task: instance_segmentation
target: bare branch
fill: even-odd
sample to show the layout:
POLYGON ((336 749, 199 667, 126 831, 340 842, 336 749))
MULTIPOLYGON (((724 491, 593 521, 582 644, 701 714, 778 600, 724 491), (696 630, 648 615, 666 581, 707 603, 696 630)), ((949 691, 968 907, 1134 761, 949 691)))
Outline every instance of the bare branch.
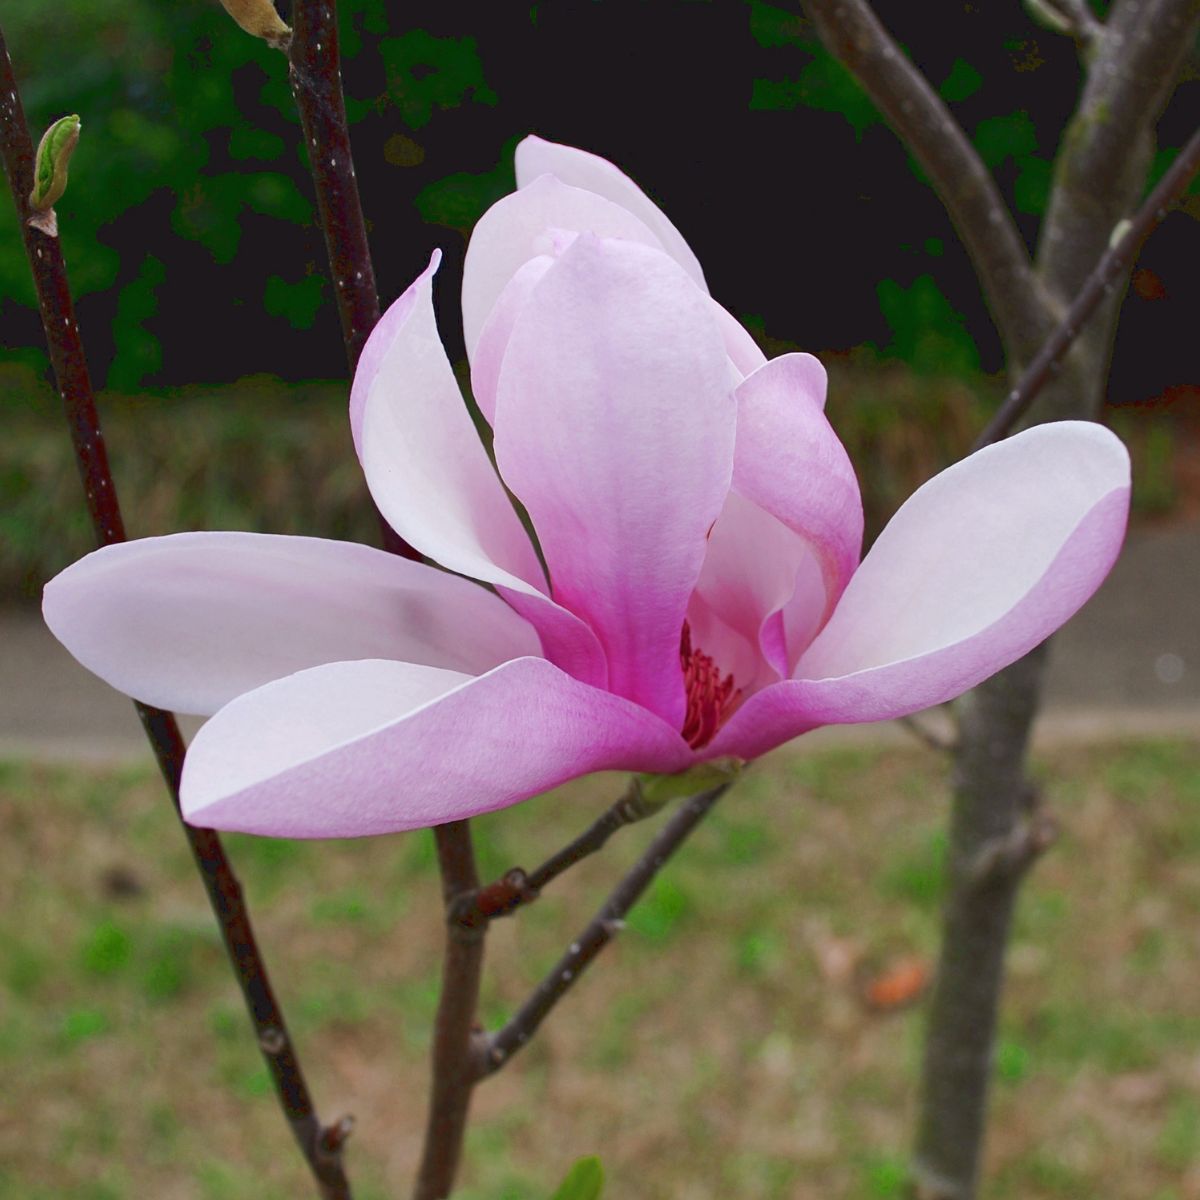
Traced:
MULTIPOLYGON (((1069 213, 1073 223, 1093 212, 1099 212, 1130 170, 1132 152, 1152 126, 1174 86, 1180 66, 1191 45, 1200 15, 1200 0, 1121 0, 1112 7, 1102 44, 1089 69, 1081 101, 1064 138, 1064 152, 1057 159, 1055 183, 1045 223, 1045 231, 1055 230, 1069 213)), ((1070 289, 1060 297, 1063 302, 1075 294, 1089 265, 1085 263, 1070 277, 1060 270, 1057 239, 1044 240, 1039 249, 1039 265, 1048 280, 1060 279, 1070 289)))
POLYGON ((1026 6, 1035 18, 1048 27, 1071 37, 1085 56, 1093 51, 1104 35, 1104 25, 1093 13, 1086 0, 1025 0, 1026 6))
POLYGON ((468 820, 462 820, 434 827, 446 914, 446 932, 442 985, 434 1031, 431 1096, 423 1151, 414 1192, 414 1200, 442 1200, 450 1194, 460 1159, 471 1094, 481 1072, 473 1029, 476 1018, 487 922, 474 926, 465 925, 454 914, 459 897, 477 892, 480 886, 468 820))
POLYGON ((616 887, 594 917, 508 1023, 487 1039, 480 1070, 486 1074, 494 1073, 528 1042, 541 1024, 583 972, 624 926, 624 918, 664 865, 703 820, 731 785, 723 784, 688 799, 656 836, 642 856, 616 887))
POLYGON ((1200 132, 1199 128, 1133 217, 1115 230, 1112 242, 1089 276, 1056 329, 1043 345, 971 449, 977 450, 1005 436, 1027 410, 1102 300, 1113 293, 1116 281, 1128 270, 1143 243, 1183 195, 1200 166, 1200 132))
MULTIPOLYGON (((0 148, 33 276, 57 387, 61 394, 97 543, 102 546, 125 541, 123 520, 110 469, 59 240, 29 222, 33 148, 4 36, 0 30, 0 148)), ((350 1190, 340 1163, 340 1143, 327 1149, 331 1133, 320 1124, 256 940, 239 883, 215 831, 188 826, 179 818, 220 929, 230 962, 241 989, 284 1115, 309 1165, 324 1200, 349 1200, 350 1190)), ((185 748, 174 715, 142 704, 135 705, 179 815, 179 783, 185 748)), ((331 1128, 343 1129, 344 1119, 331 1128)))
POLYGON ((515 866, 493 883, 458 896, 453 905, 452 917, 465 927, 476 928, 495 918, 507 915, 535 900, 546 886, 572 866, 600 850, 616 831, 657 813, 662 806, 647 804, 635 777, 620 798, 578 836, 530 872, 515 866))
MULTIPOLYGON (((304 135, 330 266, 331 280, 340 315, 349 370, 352 376, 368 336, 380 319, 379 301, 352 156, 341 79, 336 0, 295 0, 289 55, 291 84, 304 135)), ((380 516, 379 521, 385 549, 419 562, 421 555, 400 538, 380 516)))
POLYGON ((927 726, 915 715, 911 715, 898 718, 898 723, 908 730, 916 739, 930 749, 943 754, 952 754, 955 748, 953 742, 942 737, 927 726))
POLYGON ((1006 345, 1019 359, 1030 359, 1049 331, 1050 321, 1026 246, 988 170, 942 100, 882 26, 866 0, 802 0, 828 49, 857 77, 894 130, 929 175, 973 261, 989 307, 1006 345))

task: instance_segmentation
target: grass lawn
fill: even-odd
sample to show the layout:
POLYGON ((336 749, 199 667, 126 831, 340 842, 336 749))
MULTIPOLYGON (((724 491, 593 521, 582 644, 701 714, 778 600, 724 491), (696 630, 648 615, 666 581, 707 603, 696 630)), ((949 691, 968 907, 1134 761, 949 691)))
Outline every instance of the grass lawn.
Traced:
MULTIPOLYGON (((545 1200, 574 1158, 597 1152, 606 1164, 611 1200, 873 1200, 901 1195, 920 1053, 922 1005, 875 1011, 862 999, 873 981, 935 954, 947 792, 943 763, 921 749, 803 749, 765 761, 727 798, 632 915, 628 929, 551 1018, 534 1044, 478 1092, 461 1200, 545 1200)), ((91 771, 9 764, 0 769, 0 1015, 0 1196, 33 1200, 303 1200, 311 1189, 274 1101, 190 860, 161 786, 149 768, 91 771)), ((999 1050, 986 1199, 1198 1200, 1200 1184, 1200 747, 1163 740, 1061 753, 1039 766, 1064 836, 1031 877, 1020 904, 999 1050)), ((425 832, 355 843, 300 843, 232 837, 228 841, 323 1115, 357 1114, 349 1161, 359 1200, 405 1196, 419 1146, 440 937, 431 836, 425 832)), ((488 1023, 501 1021, 554 959, 652 831, 626 830, 605 851, 558 882, 538 904, 493 928, 483 1009, 488 1023)), ((594 778, 476 823, 487 876, 555 849, 615 795, 620 781, 594 778)))

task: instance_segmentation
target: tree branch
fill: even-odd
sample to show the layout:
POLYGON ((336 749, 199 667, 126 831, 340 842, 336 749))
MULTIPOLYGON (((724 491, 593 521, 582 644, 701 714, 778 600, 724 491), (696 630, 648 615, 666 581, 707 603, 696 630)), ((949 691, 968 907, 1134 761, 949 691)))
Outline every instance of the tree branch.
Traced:
POLYGON ((578 836, 529 873, 517 866, 493 883, 458 896, 453 905, 452 918, 468 928, 480 927, 493 919, 510 914, 518 908, 535 901, 545 887, 568 869, 601 849, 616 831, 658 813, 662 805, 647 803, 635 777, 622 796, 578 836))
POLYGON ((1062 255, 1070 252, 1070 240, 1044 236, 1094 213, 1101 214, 1131 168, 1131 151, 1150 129, 1174 87, 1179 68, 1192 43, 1200 10, 1200 0, 1120 0, 1113 5, 1099 50, 1089 69, 1079 106, 1064 136, 1063 149, 1056 161, 1055 180, 1038 255, 1040 271, 1053 295, 1056 281, 1067 286, 1058 296, 1063 303, 1076 293, 1095 254, 1073 272, 1063 272, 1062 255))
POLYGON ((973 446, 972 452, 1005 436, 1025 413, 1101 301, 1113 293, 1116 281, 1128 270, 1143 243, 1183 195, 1200 166, 1200 130, 1196 131, 1165 174, 1128 223, 1116 228, 1112 242, 1079 291, 1059 325, 1043 345, 973 446))
MULTIPOLYGON (((4 36, 0 29, 0 148, 34 280, 56 384, 61 394, 97 543, 102 546, 125 541, 124 526, 109 464, 59 239, 30 223, 29 197, 33 172, 33 148, 4 36)), ((350 1190, 340 1163, 340 1146, 345 1136, 343 1121, 326 1130, 317 1118, 300 1065, 258 947, 239 884, 215 831, 188 826, 179 818, 196 863, 285 1116, 325 1200, 349 1200, 350 1190)), ((179 815, 178 788, 185 748, 174 715, 139 703, 135 705, 179 815)))
POLYGON ((866 0, 802 0, 826 47, 856 76, 906 147, 912 151, 933 183, 974 263, 988 306, 1006 344, 1024 360, 1031 358, 1050 329, 1049 311, 1032 270, 1029 252, 990 174, 944 103, 883 27, 866 0))
POLYGON ((731 786, 727 783, 701 793, 687 800, 654 838, 643 855, 617 886, 586 927, 516 1013, 502 1028, 487 1038, 479 1068, 484 1075, 496 1072, 526 1043, 583 972, 623 927, 624 918, 660 870, 731 786))
MULTIPOLYGON (((295 0, 292 13, 293 30, 288 53, 291 85, 303 132, 329 261, 332 285, 338 308, 349 369, 352 377, 367 338, 381 317, 378 295, 352 156, 341 77, 336 0, 295 0)), ((395 533, 380 514, 379 519, 384 548, 418 562, 422 556, 395 533)))
POLYGON ((1035 17, 1047 26, 1071 37, 1081 51, 1086 55, 1091 54, 1104 35, 1104 25, 1093 13, 1086 0, 1025 0, 1026 6, 1035 17))
MULTIPOLYGON (((950 848, 953 884, 947 903, 936 985, 930 1003, 913 1171, 917 1195, 926 1200, 971 1200, 976 1195, 1006 946, 1013 904, 1023 873, 1052 834, 1052 826, 1025 813, 1027 740, 1040 703, 1042 670, 1049 644, 1045 644, 978 687, 960 702, 960 738, 956 758, 950 848)), ((1200 0, 1118 0, 1111 10, 1102 43, 1092 59, 1080 106, 1059 146, 1053 188, 1038 247, 1037 272, 1057 312, 1073 309, 1076 298, 1111 247, 1114 226, 1138 204, 1150 158, 1153 125, 1195 31, 1200 0)), ((1096 418, 1100 411, 1122 288, 1114 283, 1119 271, 1089 293, 1094 310, 1086 324, 1071 312, 1064 323, 1075 330, 1071 351, 1054 374, 1016 389, 1038 397, 1029 420, 1096 418)), ((1009 347, 1011 376, 1029 358, 1009 347)), ((995 424, 1006 427, 1016 414, 1008 413, 995 424)), ((1055 362, 1052 346, 1044 361, 1055 362)))
POLYGON ((459 897, 479 891, 479 881, 468 820, 462 820, 434 827, 446 916, 445 950, 441 991, 435 1025, 432 1064, 432 1087, 424 1145, 413 1200, 442 1200, 450 1194, 460 1159, 471 1094, 480 1075, 477 1040, 473 1035, 476 1017, 487 924, 467 926, 454 915, 459 897))

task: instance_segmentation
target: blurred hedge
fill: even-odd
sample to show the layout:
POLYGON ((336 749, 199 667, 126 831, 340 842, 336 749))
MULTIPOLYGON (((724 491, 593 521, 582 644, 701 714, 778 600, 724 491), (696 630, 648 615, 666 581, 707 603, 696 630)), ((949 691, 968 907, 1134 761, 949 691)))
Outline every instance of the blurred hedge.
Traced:
MULTIPOLYGON (((345 384, 332 382, 288 386, 270 377, 254 377, 218 391, 191 389, 133 396, 106 393, 100 397, 109 453, 131 537, 192 529, 246 529, 376 542, 377 530, 347 429, 345 384)), ((999 399, 999 386, 979 376, 976 382, 919 375, 901 363, 881 361, 866 351, 826 359, 830 372, 829 416, 849 451, 863 489, 869 540, 910 492, 962 453, 999 399)), ((0 415, 7 434, 0 442, 0 602, 36 599, 46 579, 93 547, 77 476, 57 398, 32 371, 14 366, 0 373, 0 415)), ((1168 513, 1178 500, 1197 422, 1185 430, 1183 410, 1125 410, 1110 413, 1134 454, 1135 507, 1142 513, 1168 513)))

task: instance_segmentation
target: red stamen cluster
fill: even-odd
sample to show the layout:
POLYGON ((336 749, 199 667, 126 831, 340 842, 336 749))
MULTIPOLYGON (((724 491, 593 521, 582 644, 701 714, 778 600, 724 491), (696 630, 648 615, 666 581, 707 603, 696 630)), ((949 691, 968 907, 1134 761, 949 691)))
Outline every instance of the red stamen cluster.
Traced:
POLYGON ((712 658, 692 646, 689 622, 685 620, 682 630, 680 654, 686 693, 686 712, 681 734, 691 747, 698 748, 709 742, 736 705, 741 696, 741 689, 734 690, 733 674, 728 674, 723 679, 712 658))

